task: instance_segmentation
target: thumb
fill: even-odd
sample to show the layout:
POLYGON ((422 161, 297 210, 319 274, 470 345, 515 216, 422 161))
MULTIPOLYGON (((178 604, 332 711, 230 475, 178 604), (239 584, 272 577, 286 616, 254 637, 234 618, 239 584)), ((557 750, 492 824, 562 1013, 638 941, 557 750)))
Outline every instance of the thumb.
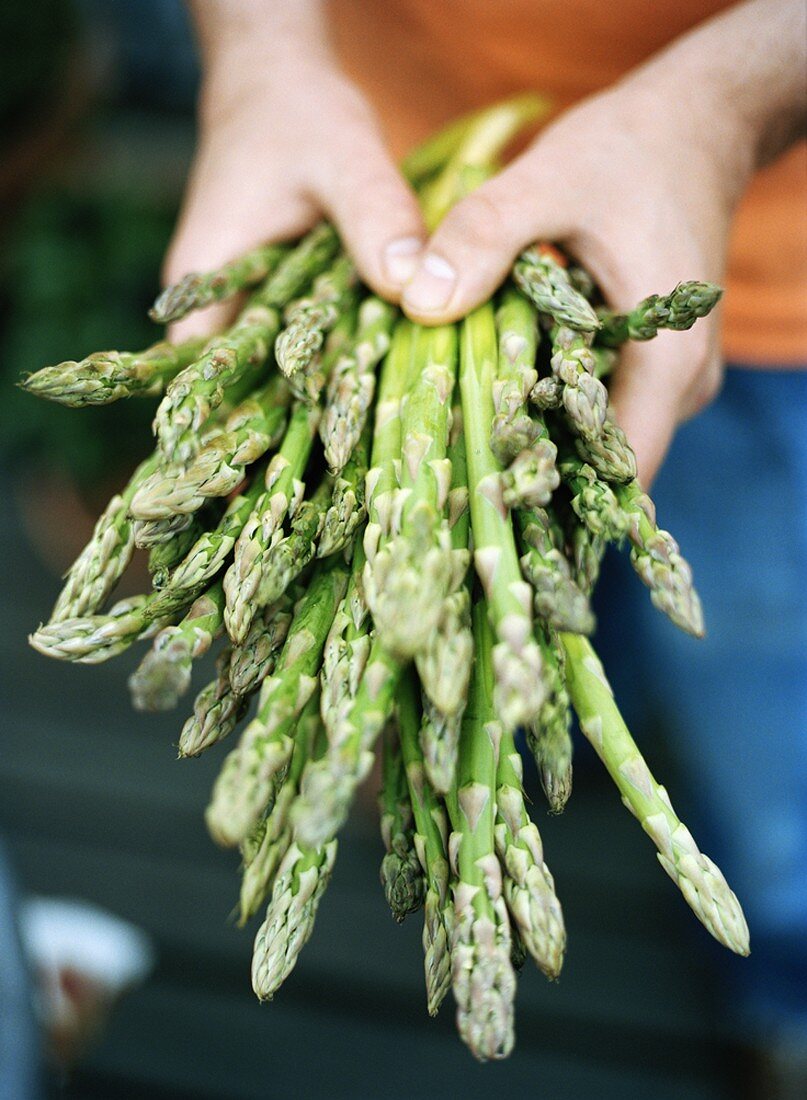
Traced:
POLYGON ((567 231, 566 217, 557 196, 564 196, 568 189, 558 180, 551 163, 537 172, 533 159, 521 158, 459 203, 445 217, 432 236, 411 281, 407 286, 402 301, 403 308, 413 320, 427 325, 454 321, 491 296, 506 276, 518 252, 537 238, 562 239, 567 231))
POLYGON ((373 122, 364 120, 362 125, 354 125, 352 133, 340 135, 339 151, 327 161, 316 196, 325 211, 335 222, 348 252, 353 258, 362 277, 377 294, 396 302, 400 300, 403 288, 413 274, 426 238, 426 232, 416 197, 396 168, 373 122))

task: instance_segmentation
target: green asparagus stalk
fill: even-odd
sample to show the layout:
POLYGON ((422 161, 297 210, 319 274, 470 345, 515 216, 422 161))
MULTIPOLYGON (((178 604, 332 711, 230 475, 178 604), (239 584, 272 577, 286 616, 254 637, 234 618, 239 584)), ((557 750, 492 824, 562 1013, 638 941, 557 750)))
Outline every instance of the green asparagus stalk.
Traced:
POLYGON ((196 456, 200 448, 200 430, 212 413, 223 401, 226 388, 236 383, 248 373, 261 368, 266 361, 280 326, 280 315, 277 308, 265 304, 262 289, 254 293, 232 327, 209 342, 202 356, 183 370, 171 381, 156 412, 153 426, 160 451, 166 463, 186 467, 196 456))
POLYGON ((496 314, 499 350, 498 371, 493 390, 495 414, 491 432, 491 448, 498 461, 505 467, 512 462, 520 452, 531 445, 535 438, 535 425, 526 408, 527 398, 538 380, 535 365, 539 341, 539 332, 536 308, 513 287, 507 286, 503 292, 496 314))
POLYGON ((693 281, 679 283, 668 295, 651 295, 642 301, 629 314, 619 314, 603 311, 600 316, 601 325, 597 339, 607 346, 616 347, 629 340, 648 340, 654 338, 661 329, 681 331, 691 328, 697 320, 709 314, 723 295, 722 288, 710 283, 693 281))
POLYGON ((320 424, 320 433, 329 467, 333 472, 341 472, 347 464, 362 435, 375 392, 377 367, 389 349, 395 314, 395 309, 378 297, 368 296, 359 307, 357 332, 353 346, 337 360, 329 377, 326 404, 320 424))
POLYGON ((175 345, 165 341, 159 342, 140 352, 103 351, 94 353, 80 361, 67 361, 55 366, 48 366, 28 376, 21 384, 24 389, 38 396, 75 408, 103 405, 134 395, 155 396, 161 393, 166 383, 198 358, 204 346, 204 340, 194 338, 175 345))
POLYGON ((361 437, 353 448, 347 461, 333 480, 333 494, 322 527, 317 547, 317 557, 325 557, 343 550, 351 543, 359 527, 363 525, 366 519, 365 491, 370 441, 370 428, 365 428, 361 437))
POLYGON ((562 812, 571 794, 572 786, 572 759, 573 747, 570 732, 571 717, 569 697, 564 674, 565 662, 564 652, 555 631, 539 628, 538 632, 544 663, 544 674, 547 696, 536 723, 526 731, 528 745, 533 755, 551 814, 558 814, 562 812))
POLYGON ((166 627, 156 635, 151 648, 129 680, 129 687, 134 707, 139 710, 160 711, 172 709, 190 686, 193 661, 206 653, 222 628, 224 599, 221 583, 217 582, 205 593, 196 599, 179 625, 166 627))
POLYGON ((166 587, 175 568, 185 557, 191 548, 203 533, 204 527, 197 517, 190 526, 178 532, 167 541, 155 544, 149 551, 148 567, 154 589, 159 591, 166 587))
POLYGON ((520 561, 522 572, 532 588, 536 616, 557 628, 587 634, 594 629, 594 619, 587 597, 573 579, 571 568, 563 552, 563 534, 553 516, 546 509, 519 509, 516 514, 520 548, 523 552, 520 561))
POLYGON ((205 817, 209 831, 215 840, 224 846, 236 846, 249 835, 270 803, 288 766, 293 746, 292 735, 297 717, 315 690, 325 642, 347 582, 347 569, 339 562, 332 560, 319 566, 298 606, 274 673, 263 682, 257 716, 247 727, 236 749, 229 754, 216 781, 205 817))
POLYGON ((314 227, 280 262, 261 289, 261 299, 266 305, 278 308, 285 307, 328 267, 337 254, 339 247, 338 237, 333 227, 323 222, 314 227))
POLYGON ((474 609, 474 635, 477 648, 476 663, 462 729, 456 786, 446 800, 452 828, 449 844, 454 911, 451 945, 452 984, 457 1005, 457 1023, 460 1036, 479 1060, 507 1057, 514 1043, 513 1004, 515 993, 515 976, 510 959, 511 943, 509 921, 503 893, 501 868, 496 855, 494 830, 496 769, 502 729, 490 702, 494 689, 493 646, 482 643, 486 637, 485 608, 480 602, 474 609))
POLYGON ((228 645, 222 651, 217 660, 216 676, 200 691, 195 700, 192 714, 186 721, 180 734, 178 752, 180 758, 189 758, 198 756, 206 749, 230 736, 245 713, 249 699, 249 694, 236 694, 232 689, 230 678, 230 668, 233 649, 228 645))
POLYGON ((620 542, 627 531, 627 519, 612 488, 604 481, 599 478, 595 470, 575 456, 566 455, 560 465, 560 472, 571 493, 571 507, 578 518, 592 534, 608 541, 620 542))
POLYGON ((231 687, 236 694, 243 695, 256 690, 267 676, 274 670, 276 658, 287 636, 293 616, 294 599, 286 594, 267 607, 256 617, 242 645, 233 646, 229 670, 231 687))
POLYGON ((176 283, 165 288, 158 297, 149 312, 150 319, 158 323, 169 323, 179 320, 191 312, 219 301, 225 300, 264 281, 288 252, 286 246, 275 244, 263 244, 212 271, 188 274, 176 283))
POLYGON ((280 598, 292 582, 315 557, 319 536, 326 518, 332 498, 333 487, 330 477, 326 475, 311 498, 303 501, 296 510, 290 524, 290 534, 270 547, 265 559, 259 589, 253 601, 253 608, 264 606, 280 598))
POLYGON ((554 375, 549 375, 538 380, 530 392, 530 401, 542 412, 558 409, 562 407, 563 401, 563 384, 559 378, 554 375))
POLYGON ((134 520, 132 524, 135 546, 141 549, 151 549, 156 546, 163 545, 171 541, 178 535, 188 530, 194 524, 194 517, 191 513, 186 515, 174 515, 167 519, 150 521, 134 520))
POLYGON ((323 345, 325 337, 354 298, 357 276, 353 263, 345 256, 339 256, 328 270, 319 275, 314 283, 310 297, 303 298, 291 303, 286 312, 286 326, 275 339, 275 356, 281 370, 288 378, 306 368, 323 345))
POLYGON ((521 576, 512 525, 502 498, 501 467, 490 450, 489 441, 493 414, 492 386, 496 375, 496 338, 492 308, 488 304, 473 312, 462 322, 460 384, 467 454, 470 509, 473 532, 475 566, 488 598, 490 614, 496 637, 493 658, 495 673, 494 704, 501 721, 509 727, 531 722, 539 710, 542 700, 540 651, 533 637, 530 589, 521 576))
POLYGON ((503 876, 503 894, 511 917, 527 950, 544 974, 551 980, 559 976, 565 952, 566 935, 562 912, 555 890, 553 878, 544 860, 543 847, 538 829, 530 819, 525 804, 522 787, 523 775, 522 762, 511 733, 501 729, 496 781, 496 806, 495 841, 503 876))
POLYGON ((170 623, 172 615, 188 606, 198 592, 157 606, 155 596, 141 596, 123 600, 113 606, 107 614, 66 619, 42 625, 29 637, 29 643, 39 652, 52 658, 87 664, 101 663, 120 654, 136 641, 151 636, 152 631, 170 623))
POLYGON ((246 467, 256 461, 279 442, 285 428, 289 398, 288 388, 282 379, 276 377, 239 404, 228 417, 224 431, 206 443, 185 470, 180 472, 170 467, 155 470, 138 488, 131 502, 131 515, 141 519, 161 519, 176 514, 196 512, 209 498, 227 497, 243 480, 246 467))
POLYGON ((122 493, 113 497, 97 521, 90 540, 70 569, 65 579, 65 583, 51 614, 51 623, 97 614, 131 561, 134 550, 134 533, 128 514, 131 501, 138 488, 156 466, 156 458, 152 456, 138 466, 122 493))
POLYGON ((521 506, 538 507, 548 504, 554 491, 559 486, 560 478, 557 467, 557 447, 550 437, 541 416, 528 417, 533 427, 533 441, 517 454, 502 475, 503 501, 508 508, 521 506))
POLYGON ((295 965, 300 952, 310 937, 321 897, 329 881, 336 856, 337 842, 332 840, 320 848, 309 848, 295 838, 289 847, 279 867, 265 919, 256 936, 253 952, 252 969, 252 983, 254 991, 261 1001, 271 1000, 295 965))
POLYGON ((618 710, 601 664, 589 642, 580 636, 563 634, 561 638, 567 657, 566 673, 569 691, 582 730, 605 765, 620 792, 624 804, 632 812, 656 846, 660 863, 681 891, 698 918, 715 938, 736 953, 746 956, 749 952, 748 929, 739 903, 715 864, 699 851, 690 833, 675 814, 666 791, 654 778, 631 736, 618 710))
POLYGON ((513 275, 517 286, 535 305, 540 313, 550 316, 555 323, 582 332, 592 332, 600 328, 600 322, 594 310, 583 295, 572 286, 567 272, 554 257, 551 250, 541 246, 533 246, 523 252, 514 266, 513 275))
POLYGON ((610 482, 628 482, 636 477, 637 468, 635 455, 622 429, 617 425, 609 411, 602 428, 602 432, 597 438, 576 436, 575 447, 580 458, 594 468, 603 479, 610 482))
POLYGON ((314 354, 303 369, 296 371, 288 378, 287 383, 296 399, 311 405, 317 404, 327 381, 335 364, 342 355, 346 354, 354 339, 357 313, 354 303, 350 303, 341 314, 325 338, 323 348, 314 354))
POLYGON ((318 410, 299 404, 292 413, 282 445, 267 467, 264 490, 246 521, 235 545, 234 560, 225 577, 224 587, 226 599, 225 622, 229 636, 236 644, 244 641, 257 608, 254 602, 260 587, 268 554, 284 535, 283 523, 288 514, 294 514, 304 492, 303 478, 311 451, 319 415, 318 410))
POLYGON ((697 637, 703 637, 704 627, 701 603, 693 584, 691 568, 681 554, 677 542, 668 532, 658 527, 653 501, 642 490, 635 480, 626 485, 615 485, 614 490, 618 503, 627 522, 627 533, 632 544, 631 561, 635 571, 649 589, 653 604, 683 630, 697 637))
POLYGON ((554 375, 562 384, 560 396, 570 427, 585 439, 596 439, 601 436, 608 408, 608 393, 602 382, 595 376, 596 358, 591 349, 592 333, 580 333, 570 326, 558 325, 553 332, 551 366, 554 375))
POLYGON ((407 915, 422 907, 424 900, 424 873, 415 849, 414 817, 396 725, 395 721, 388 723, 382 741, 382 779, 379 800, 382 836, 386 853, 382 861, 380 876, 386 899, 395 920, 401 924, 407 915))
POLYGON ((307 766, 303 773, 299 797, 292 810, 292 821, 302 842, 317 847, 334 837, 346 820, 355 791, 369 773, 374 759, 374 745, 393 710, 396 686, 402 671, 401 664, 375 636, 371 641, 354 695, 343 701, 343 705, 323 714, 328 734, 328 748, 322 759, 307 766))
POLYGON ((396 495, 389 538, 380 544, 370 560, 365 589, 378 634, 391 651, 406 660, 424 649, 437 625, 443 602, 450 592, 455 569, 449 531, 444 519, 451 477, 450 460, 446 459, 451 415, 451 400, 456 372, 456 334, 453 325, 415 331, 413 355, 415 376, 401 411, 400 493, 396 495))
POLYGON ((289 821, 289 810, 298 789, 300 776, 305 762, 316 753, 318 744, 322 737, 322 724, 319 712, 319 698, 315 693, 301 713, 295 732, 293 753, 288 771, 269 814, 259 823, 251 840, 254 848, 247 859, 247 845, 242 843, 242 853, 245 857, 239 901, 239 925, 243 926, 257 911, 271 890, 278 868, 292 840, 292 832, 289 821))
POLYGON ((423 720, 420 727, 420 740, 427 779, 436 790, 444 794, 454 781, 461 724, 472 667, 474 648, 470 617, 470 590, 466 580, 470 522, 467 482, 467 466, 461 407, 456 404, 452 414, 452 426, 448 452, 452 473, 448 504, 452 550, 461 552, 454 562, 458 572, 451 585, 453 591, 445 600, 437 627, 425 649, 416 655, 416 664, 423 688, 423 720))
POLYGON ((401 748, 415 823, 415 845, 425 880, 423 943, 428 1012, 432 1017, 436 1014, 450 986, 451 978, 450 942, 453 924, 453 904, 449 888, 449 869, 447 852, 448 824, 445 809, 428 782, 419 746, 419 714, 416 685, 410 673, 402 678, 398 692, 398 708, 401 748))

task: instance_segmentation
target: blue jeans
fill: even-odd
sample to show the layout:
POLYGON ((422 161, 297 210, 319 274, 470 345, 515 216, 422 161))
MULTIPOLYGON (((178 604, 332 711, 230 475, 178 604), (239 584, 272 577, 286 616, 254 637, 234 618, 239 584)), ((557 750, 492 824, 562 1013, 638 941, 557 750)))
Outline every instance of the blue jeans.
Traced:
POLYGON ((699 642, 680 633, 653 607, 624 555, 609 557, 599 587, 600 651, 626 713, 651 754, 654 723, 662 728, 681 767, 688 820, 700 844, 723 869, 744 906, 751 933, 752 958, 729 966, 740 1022, 756 1030, 799 1029, 807 1037, 807 372, 729 369, 723 391, 714 405, 681 429, 654 489, 660 524, 672 532, 692 566, 705 611, 707 636, 699 642))

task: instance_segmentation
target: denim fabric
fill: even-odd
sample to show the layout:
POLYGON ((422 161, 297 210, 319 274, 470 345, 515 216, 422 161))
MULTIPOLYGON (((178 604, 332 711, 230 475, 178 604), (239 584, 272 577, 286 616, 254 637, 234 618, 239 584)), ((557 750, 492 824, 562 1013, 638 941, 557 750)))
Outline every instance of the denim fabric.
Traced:
POLYGON ((654 736, 665 736, 681 770, 682 796, 674 800, 702 846, 723 869, 744 906, 751 932, 752 960, 727 960, 740 1019, 759 1029, 803 1028, 807 1037, 807 371, 729 370, 722 393, 712 406, 681 429, 653 491, 660 524, 672 532, 692 566, 705 611, 707 636, 699 642, 678 632, 653 608, 624 555, 609 557, 598 589, 602 629, 597 641, 610 676, 641 741, 651 755, 654 736))

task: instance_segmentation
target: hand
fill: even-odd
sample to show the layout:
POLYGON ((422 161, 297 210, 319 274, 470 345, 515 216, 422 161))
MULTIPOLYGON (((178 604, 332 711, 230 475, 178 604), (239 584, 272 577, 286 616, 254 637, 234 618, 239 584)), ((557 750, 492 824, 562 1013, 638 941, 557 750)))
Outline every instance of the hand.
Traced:
MULTIPOLYGON (((337 68, 321 36, 316 10, 307 22, 301 18, 305 4, 294 7, 257 5, 258 23, 228 32, 220 24, 230 16, 226 6, 198 5, 205 18, 216 17, 207 51, 202 33, 205 74, 200 106, 200 139, 180 220, 165 263, 164 280, 170 283, 190 271, 212 268, 260 243, 297 237, 324 215, 334 221, 364 280, 378 293, 396 302, 414 269, 425 235, 417 202, 388 155, 372 112, 359 92, 337 68)), ((231 307, 219 304, 173 327, 173 338, 214 332, 230 319, 231 307)), ((240 18, 249 18, 249 4, 237 5, 240 18)))
MULTIPOLYGON (((701 25, 613 88, 568 111, 542 133, 534 144, 504 171, 454 208, 432 237, 401 303, 408 314, 420 323, 439 323, 460 317, 489 296, 506 275, 518 251, 536 239, 559 242, 591 271, 613 309, 626 310, 650 293, 665 293, 686 278, 722 282, 732 213, 753 169, 773 158, 804 130, 805 11, 801 0, 750 0, 701 25)), ((717 392, 722 376, 718 317, 714 314, 686 333, 663 333, 651 342, 626 346, 611 389, 617 416, 636 451, 641 479, 648 485, 659 467, 677 424, 703 407, 717 392)))
MULTIPOLYGON (((713 152, 685 130, 677 111, 668 115, 647 95, 628 85, 592 99, 562 116, 512 165, 457 206, 435 232, 417 275, 406 289, 402 303, 411 317, 427 324, 458 317, 489 296, 505 276, 519 250, 536 239, 558 241, 593 274, 613 309, 627 310, 651 292, 669 292, 682 278, 721 282, 736 186, 713 161, 713 152)), ((656 472, 677 423, 706 404, 717 391, 721 376, 718 321, 713 314, 686 333, 662 333, 652 342, 630 344, 624 350, 612 390, 617 415, 637 453, 641 477, 647 484, 656 472)))

